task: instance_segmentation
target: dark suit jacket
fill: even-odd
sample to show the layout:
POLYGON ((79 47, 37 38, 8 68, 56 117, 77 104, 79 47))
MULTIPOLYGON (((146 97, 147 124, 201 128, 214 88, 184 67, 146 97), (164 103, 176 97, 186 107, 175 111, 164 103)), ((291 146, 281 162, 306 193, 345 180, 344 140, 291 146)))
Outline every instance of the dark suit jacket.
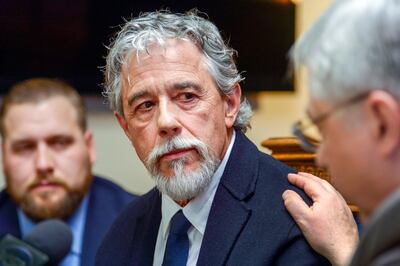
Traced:
MULTIPOLYGON (((241 133, 237 132, 234 145, 216 193, 210 212, 198 260, 198 265, 329 265, 325 259, 314 253, 303 237, 300 231, 284 207, 282 197, 283 191, 288 188, 299 191, 287 182, 287 174, 293 170, 282 164, 271 157, 258 151, 256 147, 241 133)), ((152 265, 157 235, 161 219, 161 201, 159 192, 154 188, 134 203, 129 205, 117 219, 103 241, 96 257, 96 266, 152 265)))
MULTIPOLYGON (((94 265, 94 259, 97 249, 106 233, 114 220, 124 207, 135 198, 135 196, 127 192, 120 187, 113 183, 104 179, 98 177, 94 177, 89 200, 88 210, 85 227, 82 251, 81 264, 83 266, 90 266, 94 265)), ((0 194, 0 237, 5 234, 11 234, 19 238, 21 237, 20 227, 17 215, 17 207, 6 192, 2 191, 0 194)))
POLYGON ((389 196, 389 197, 376 212, 371 218, 360 241, 360 243, 352 259, 351 266, 358 266, 371 265, 378 266, 400 265, 400 189, 389 196))

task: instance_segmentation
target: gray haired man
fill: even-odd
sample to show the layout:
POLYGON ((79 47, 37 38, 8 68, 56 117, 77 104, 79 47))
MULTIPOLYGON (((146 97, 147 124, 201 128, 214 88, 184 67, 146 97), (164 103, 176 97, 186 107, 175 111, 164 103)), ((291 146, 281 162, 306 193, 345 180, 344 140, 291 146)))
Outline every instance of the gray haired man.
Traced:
POLYGON ((111 46, 106 65, 106 93, 120 125, 131 142, 137 154, 150 172, 156 183, 156 187, 127 209, 118 219, 104 241, 97 255, 96 265, 307 265, 324 265, 329 263, 313 251, 302 236, 299 229, 284 208, 281 195, 285 189, 293 188, 284 177, 292 170, 257 150, 258 149, 243 135, 249 125, 251 111, 247 101, 242 101, 239 82, 243 79, 236 68, 233 49, 226 45, 214 24, 192 12, 185 14, 175 14, 167 12, 146 13, 125 23, 111 46))

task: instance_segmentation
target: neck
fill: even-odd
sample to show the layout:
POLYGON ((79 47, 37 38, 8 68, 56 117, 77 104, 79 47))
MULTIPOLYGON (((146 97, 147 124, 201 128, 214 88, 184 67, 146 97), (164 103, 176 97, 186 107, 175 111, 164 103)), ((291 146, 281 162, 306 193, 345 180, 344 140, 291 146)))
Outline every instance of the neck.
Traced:
POLYGON ((181 206, 181 207, 185 207, 190 201, 191 200, 180 200, 175 202, 181 206))

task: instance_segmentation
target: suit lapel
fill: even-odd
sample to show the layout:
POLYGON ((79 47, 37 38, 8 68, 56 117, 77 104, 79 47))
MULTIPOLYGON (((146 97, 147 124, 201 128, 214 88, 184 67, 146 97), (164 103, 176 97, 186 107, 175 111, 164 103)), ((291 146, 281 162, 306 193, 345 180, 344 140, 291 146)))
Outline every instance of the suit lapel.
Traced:
POLYGON ((134 233, 134 237, 132 240, 131 265, 149 266, 153 265, 153 260, 156 242, 159 228, 161 220, 161 198, 158 190, 154 189, 153 194, 151 199, 149 199, 149 204, 147 208, 143 208, 142 214, 137 220, 134 233))
POLYGON ((227 190, 223 189, 215 195, 213 206, 208 219, 205 234, 203 240, 197 265, 224 265, 229 257, 231 251, 235 243, 246 224, 251 214, 251 211, 238 201, 232 200, 231 196, 227 190))
POLYGON ((224 265, 228 260, 234 246, 241 233, 244 229, 251 215, 251 209, 247 206, 246 202, 254 193, 258 170, 258 152, 255 146, 240 132, 236 132, 236 139, 215 196, 208 219, 205 234, 203 238, 202 244, 198 261, 198 265, 224 265))
POLYGON ((107 213, 104 208, 107 208, 107 202, 103 202, 103 199, 101 195, 99 195, 95 187, 96 180, 94 180, 91 188, 88 206, 83 236, 83 245, 81 259, 81 265, 94 265, 94 260, 98 247, 101 242, 105 232, 108 230, 108 226, 109 224, 108 219, 104 219, 104 213, 107 213))
POLYGON ((21 235, 17 213, 17 208, 15 204, 13 203, 8 195, 4 190, 0 194, 0 237, 6 234, 11 234, 16 237, 20 238, 22 236, 21 235))

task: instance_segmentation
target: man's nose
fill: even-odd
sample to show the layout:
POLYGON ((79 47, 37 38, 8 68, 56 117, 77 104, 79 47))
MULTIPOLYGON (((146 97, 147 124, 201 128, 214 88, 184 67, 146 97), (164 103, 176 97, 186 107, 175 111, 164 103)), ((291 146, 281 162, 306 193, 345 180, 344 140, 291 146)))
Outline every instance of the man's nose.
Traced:
POLYGON ((45 144, 39 144, 37 148, 36 156, 35 160, 36 166, 36 170, 40 173, 47 173, 52 171, 53 169, 53 159, 50 148, 45 144))
POLYGON ((174 108, 173 104, 168 101, 160 101, 159 106, 158 125, 158 129, 160 136, 165 137, 171 137, 176 135, 180 133, 181 131, 181 126, 177 118, 180 114, 177 112, 179 111, 174 108))

